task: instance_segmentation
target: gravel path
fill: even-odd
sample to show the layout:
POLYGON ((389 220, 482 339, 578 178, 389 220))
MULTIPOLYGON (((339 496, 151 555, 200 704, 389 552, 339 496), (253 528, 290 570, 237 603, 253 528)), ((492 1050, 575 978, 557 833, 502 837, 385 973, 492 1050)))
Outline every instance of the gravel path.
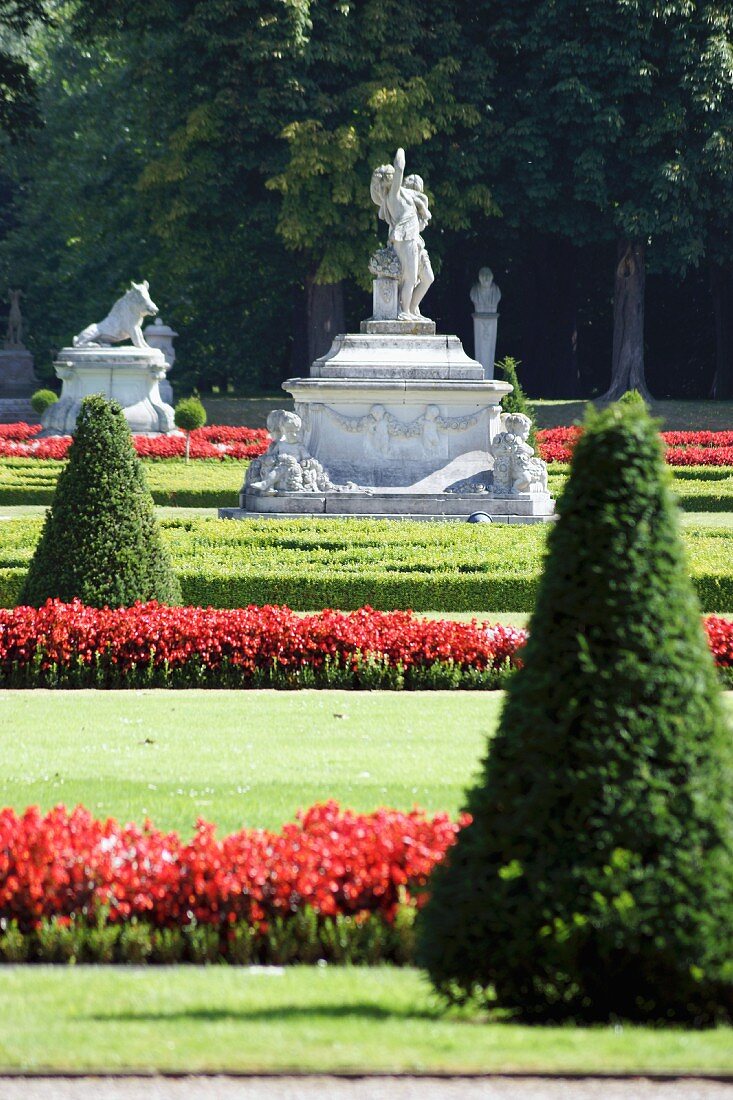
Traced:
POLYGON ((620 1080, 588 1079, 498 1078, 471 1079, 401 1078, 388 1077, 347 1080, 326 1077, 294 1078, 290 1077, 237 1079, 223 1077, 192 1077, 180 1079, 150 1078, 40 1078, 34 1079, 0 1078, 0 1099, 5 1100, 602 1100, 733 1100, 733 1085, 697 1079, 662 1082, 639 1078, 620 1080))

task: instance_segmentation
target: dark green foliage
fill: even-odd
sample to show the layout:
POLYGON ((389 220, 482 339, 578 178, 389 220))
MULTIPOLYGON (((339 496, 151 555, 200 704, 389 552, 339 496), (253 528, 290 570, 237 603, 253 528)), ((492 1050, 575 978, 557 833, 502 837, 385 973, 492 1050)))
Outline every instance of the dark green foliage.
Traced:
POLYGON ((4 132, 13 140, 17 140, 26 134, 29 128, 37 127, 41 120, 38 110, 36 86, 23 50, 24 40, 35 23, 44 21, 47 17, 45 0, 0 0, 0 133, 4 132))
POLYGON ((632 389, 625 392, 619 399, 619 404, 623 406, 632 405, 646 407, 646 402, 642 394, 637 389, 632 389))
POLYGON ((536 427, 533 409, 525 395, 517 374, 518 361, 508 356, 495 364, 500 373, 499 377, 504 381, 512 385, 513 389, 511 393, 502 400, 502 412, 521 413, 529 417, 532 423, 528 440, 529 445, 537 451, 536 427))
POLYGON ((467 807, 474 819, 432 881, 432 896, 421 924, 419 957, 437 989, 451 1001, 474 995, 528 1020, 626 1018, 703 1024, 733 1018, 733 844, 731 735, 724 722, 712 663, 700 630, 699 610, 687 574, 655 425, 636 403, 627 403, 591 416, 577 448, 532 618, 524 668, 512 678, 498 734, 488 750, 480 782, 469 794, 467 807))
POLYGON ((130 434, 120 406, 96 394, 83 400, 68 464, 59 477, 56 492, 20 596, 20 603, 39 606, 49 598, 78 599, 91 606, 125 606, 140 600, 158 600, 164 603, 180 603, 180 589, 161 539, 142 465, 134 451, 130 434))
POLYGON ((37 415, 41 416, 50 406, 58 401, 58 396, 54 391, 47 389, 39 389, 33 393, 30 400, 32 408, 37 415))

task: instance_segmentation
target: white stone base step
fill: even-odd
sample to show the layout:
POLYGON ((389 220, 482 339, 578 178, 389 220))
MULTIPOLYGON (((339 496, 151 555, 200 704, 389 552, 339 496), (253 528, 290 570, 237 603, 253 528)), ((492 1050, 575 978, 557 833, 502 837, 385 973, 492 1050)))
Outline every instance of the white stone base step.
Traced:
MULTIPOLYGON (((254 512, 240 508, 220 508, 217 513, 220 519, 241 520, 291 520, 308 515, 313 518, 338 520, 353 519, 392 521, 451 522, 466 522, 471 513, 460 514, 372 512, 368 513, 342 512, 333 511, 320 513, 266 512, 254 512)), ((489 506, 473 509, 485 515, 490 522, 509 524, 522 524, 551 523, 556 521, 557 515, 534 515, 493 514, 489 506)))

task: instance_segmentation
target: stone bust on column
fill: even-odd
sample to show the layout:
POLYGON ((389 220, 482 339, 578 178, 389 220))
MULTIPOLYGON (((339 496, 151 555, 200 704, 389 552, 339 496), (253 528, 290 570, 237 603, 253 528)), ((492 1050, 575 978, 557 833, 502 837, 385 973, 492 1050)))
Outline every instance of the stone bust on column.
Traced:
POLYGON ((474 326, 474 357, 484 366, 484 379, 493 379, 498 323, 498 305, 501 298, 501 292, 494 280, 493 274, 490 268, 484 266, 479 272, 477 281, 471 289, 470 295, 474 308, 473 318, 474 326))

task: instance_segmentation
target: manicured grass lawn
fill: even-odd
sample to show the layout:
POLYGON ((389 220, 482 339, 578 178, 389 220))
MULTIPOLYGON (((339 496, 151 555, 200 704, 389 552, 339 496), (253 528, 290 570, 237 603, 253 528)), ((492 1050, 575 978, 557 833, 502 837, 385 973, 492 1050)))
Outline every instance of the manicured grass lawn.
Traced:
MULTIPOLYGON (((198 815, 214 821, 222 832, 246 825, 278 828, 301 808, 330 797, 361 811, 384 805, 409 810, 415 803, 429 811, 457 813, 498 719, 503 693, 457 692, 391 693, 387 692, 149 691, 0 691, 0 713, 6 735, 0 742, 0 804, 22 809, 29 805, 84 804, 96 815, 141 822, 148 815, 156 825, 189 834, 198 815)), ((725 696, 733 717, 733 692, 725 696)))
POLYGON ((296 968, 279 971, 196 968, 144 969, 3 967, 0 989, 0 1066, 5 1069, 55 1069, 268 1070, 457 1071, 726 1072, 733 1072, 733 1035, 728 1028, 700 1032, 644 1028, 531 1028, 485 1021, 466 1012, 441 1013, 422 976, 415 970, 296 968))
MULTIPOLYGON (((729 430, 733 424, 733 401, 693 400, 667 400, 652 401, 650 412, 655 417, 662 420, 662 430, 707 430, 718 431, 729 430)), ((542 428, 569 426, 583 419, 588 402, 577 400, 559 400, 545 399, 532 402, 538 426, 542 428)))
POLYGON ((313 802, 335 798, 354 809, 371 810, 383 805, 409 809, 416 804, 430 811, 457 812, 498 716, 501 693, 389 693, 234 691, 0 691, 0 717, 6 734, 0 741, 0 804, 17 807, 85 804, 95 815, 141 822, 148 815, 158 826, 190 833, 198 815, 214 821, 223 832, 247 825, 277 828, 313 802))

